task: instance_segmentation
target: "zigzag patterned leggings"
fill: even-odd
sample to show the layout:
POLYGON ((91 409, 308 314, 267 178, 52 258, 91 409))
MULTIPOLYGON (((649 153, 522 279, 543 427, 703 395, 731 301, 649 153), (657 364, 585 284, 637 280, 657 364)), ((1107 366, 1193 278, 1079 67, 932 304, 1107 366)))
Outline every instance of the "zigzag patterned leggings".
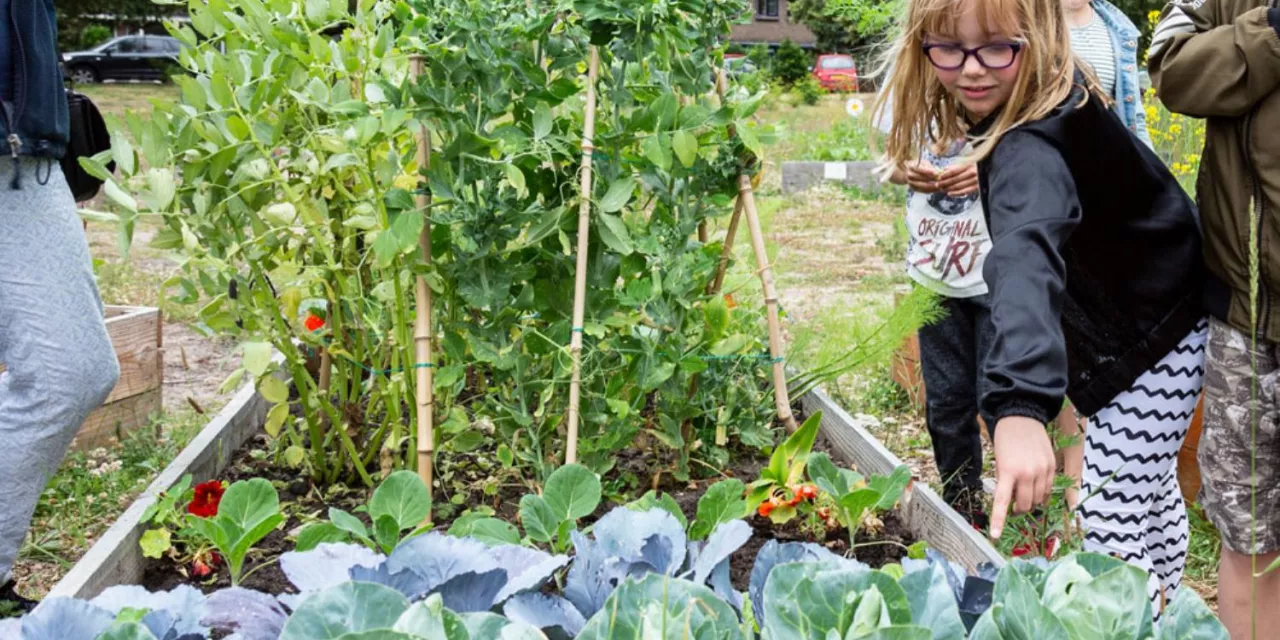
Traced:
POLYGON ((1159 618, 1162 591, 1167 602, 1172 600, 1181 582, 1188 546, 1188 521, 1176 475, 1175 463, 1197 403, 1202 384, 1208 323, 1203 320, 1174 350, 1088 421, 1080 510, 1086 531, 1085 550, 1119 557, 1148 571, 1153 615, 1159 618))

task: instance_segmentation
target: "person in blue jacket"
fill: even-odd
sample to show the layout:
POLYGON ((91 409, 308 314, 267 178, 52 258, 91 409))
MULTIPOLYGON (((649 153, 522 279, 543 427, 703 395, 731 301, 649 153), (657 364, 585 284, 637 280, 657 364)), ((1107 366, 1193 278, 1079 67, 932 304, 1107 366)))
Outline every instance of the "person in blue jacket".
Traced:
POLYGON ((69 444, 89 413, 104 402, 119 377, 118 363, 109 338, 85 236, 74 201, 59 164, 70 136, 68 105, 57 53, 54 0, 0 0, 0 139, 4 140, 0 157, 0 360, 6 367, 0 375, 0 604, 28 612, 36 603, 17 594, 11 572, 41 492, 62 461, 69 444))
POLYGON ((1067 18, 1073 52, 1093 69, 1105 94, 1113 103, 1112 108, 1128 129, 1150 148, 1152 144, 1145 119, 1138 63, 1139 28, 1119 9, 1105 0, 1063 0, 1063 8, 1067 18))

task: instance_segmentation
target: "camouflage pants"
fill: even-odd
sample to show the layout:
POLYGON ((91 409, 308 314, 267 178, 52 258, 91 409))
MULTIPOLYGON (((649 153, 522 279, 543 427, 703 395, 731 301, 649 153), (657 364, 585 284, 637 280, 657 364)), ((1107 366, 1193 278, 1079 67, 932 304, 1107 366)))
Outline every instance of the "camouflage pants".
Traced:
POLYGON ((1280 346, 1260 339, 1255 344, 1247 334, 1214 319, 1211 326, 1206 363, 1205 406, 1203 433, 1197 454, 1202 476, 1201 502, 1208 517, 1218 529, 1226 546, 1239 554, 1260 554, 1280 550, 1280 346), (1257 383, 1255 388, 1251 355, 1256 357, 1257 383))

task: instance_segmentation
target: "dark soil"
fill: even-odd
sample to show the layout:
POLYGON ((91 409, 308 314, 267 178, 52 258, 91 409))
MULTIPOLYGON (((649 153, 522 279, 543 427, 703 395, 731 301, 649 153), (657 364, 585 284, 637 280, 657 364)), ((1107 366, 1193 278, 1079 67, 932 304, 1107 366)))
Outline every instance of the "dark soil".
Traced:
MULTIPOLYGON (((361 487, 334 486, 323 490, 264 453, 269 449, 265 436, 259 434, 237 449, 220 478, 228 482, 258 477, 270 480, 279 492, 286 523, 256 545, 245 562, 242 586, 272 594, 295 592, 276 560, 282 553, 293 550, 294 543, 288 539, 298 528, 318 518, 326 518, 330 507, 343 509, 368 523, 367 515, 353 511, 367 502, 369 491, 361 487)), ((748 520, 754 531, 752 538, 731 557, 731 580, 737 589, 746 589, 757 552, 770 540, 785 542, 817 542, 838 555, 851 556, 874 568, 899 561, 914 541, 895 512, 884 514, 883 525, 876 531, 860 531, 852 555, 845 528, 830 529, 821 538, 802 526, 800 517, 784 525, 774 525, 768 519, 753 514, 748 520)), ((495 485, 492 478, 504 473, 485 452, 441 456, 437 470, 435 496, 438 507, 447 501, 458 508, 437 509, 436 529, 444 532, 464 508, 489 507, 501 519, 517 523, 519 499, 531 490, 512 470, 495 485)), ((753 481, 769 460, 757 450, 741 448, 732 452, 732 463, 715 477, 682 482, 669 474, 658 475, 657 489, 674 497, 689 520, 696 515, 697 502, 708 486, 724 478, 737 478, 746 483, 753 481)), ((150 590, 169 590, 180 584, 190 584, 207 593, 230 586, 229 574, 223 566, 210 580, 194 580, 170 559, 147 559, 141 584, 150 590)), ((651 487, 653 453, 630 449, 619 452, 611 476, 631 475, 646 479, 646 486, 635 489, 635 498, 651 487)), ((616 506, 607 499, 581 524, 588 525, 616 506)), ((838 458, 821 435, 812 450, 825 451, 838 458)))

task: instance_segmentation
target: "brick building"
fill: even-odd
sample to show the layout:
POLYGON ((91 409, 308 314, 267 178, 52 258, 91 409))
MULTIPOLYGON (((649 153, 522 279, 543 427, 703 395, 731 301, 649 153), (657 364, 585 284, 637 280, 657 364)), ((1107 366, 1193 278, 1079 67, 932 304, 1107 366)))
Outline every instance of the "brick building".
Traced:
POLYGON ((759 44, 775 46, 788 39, 806 48, 812 48, 817 40, 814 35, 806 26, 790 21, 788 13, 788 0, 745 0, 748 5, 748 12, 752 22, 733 26, 732 41, 747 47, 759 44))

